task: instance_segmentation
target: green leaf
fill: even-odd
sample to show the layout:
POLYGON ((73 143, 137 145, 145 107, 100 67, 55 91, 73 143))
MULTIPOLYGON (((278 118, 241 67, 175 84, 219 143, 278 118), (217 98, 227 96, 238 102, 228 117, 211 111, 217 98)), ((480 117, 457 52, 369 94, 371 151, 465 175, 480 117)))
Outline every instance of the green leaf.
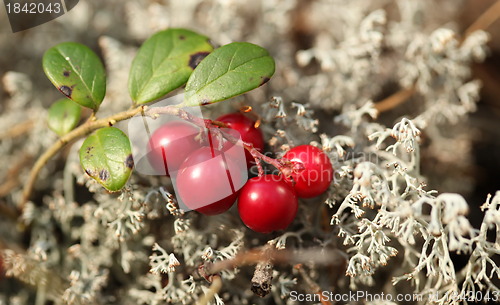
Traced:
POLYGON ((56 132, 59 136, 63 136, 74 128, 78 123, 80 119, 81 113, 81 107, 70 99, 64 98, 63 99, 56 101, 50 108, 48 112, 48 122, 49 128, 56 132))
POLYGON ((256 88, 267 82, 273 76, 275 69, 275 64, 273 59, 265 49, 259 46, 250 43, 242 42, 236 42, 221 47, 217 49, 203 60, 194 71, 187 82, 185 98, 183 106, 189 106, 204 105, 213 103, 228 99, 256 88))
POLYGON ((49 79, 60 92, 80 105, 97 111, 105 95, 106 87, 106 78, 104 66, 99 58, 91 49, 84 45, 72 42, 65 42, 57 45, 47 50, 43 57, 43 68, 45 73, 49 79))
POLYGON ((143 104, 152 101, 161 97, 185 84, 187 80, 200 61, 213 50, 208 38, 206 37, 184 29, 168 29, 155 34, 143 43, 132 63, 128 83, 129 93, 136 104, 143 104))
POLYGON ((128 138, 120 129, 113 127, 106 127, 98 130, 89 136, 84 142, 79 152, 81 166, 86 173, 110 191, 118 191, 124 186, 131 174, 134 164, 131 150, 131 146, 128 138))

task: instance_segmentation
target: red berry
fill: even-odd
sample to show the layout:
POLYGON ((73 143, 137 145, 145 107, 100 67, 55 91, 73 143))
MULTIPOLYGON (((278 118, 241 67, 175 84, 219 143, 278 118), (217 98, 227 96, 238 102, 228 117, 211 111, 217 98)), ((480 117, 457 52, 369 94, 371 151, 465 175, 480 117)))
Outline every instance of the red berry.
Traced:
POLYGON ((302 198, 309 198, 318 196, 327 190, 333 178, 333 169, 330 161, 327 155, 322 150, 310 145, 301 145, 292 149, 285 154, 282 158, 290 160, 293 163, 303 168, 302 170, 292 173, 291 177, 295 183, 294 188, 298 196, 302 198))
POLYGON ((155 130, 148 142, 148 148, 150 151, 147 156, 152 167, 159 173, 169 175, 169 171, 176 171, 179 167, 189 154, 202 146, 200 142, 196 137, 200 134, 200 129, 196 126, 190 123, 182 121, 172 121, 163 125, 159 128, 155 130))
POLYGON ((246 168, 239 165, 219 151, 210 147, 203 147, 193 152, 181 165, 175 182, 178 194, 183 203, 189 208, 197 211, 203 214, 212 215, 223 213, 231 207, 237 198, 239 191, 244 183, 246 168))
POLYGON ((261 233, 269 233, 273 231, 286 229, 296 216, 298 205, 298 201, 295 193, 292 187, 279 176, 275 175, 265 175, 249 179, 245 185, 241 190, 238 201, 238 208, 240 217, 246 226, 255 231, 261 233))
MULTIPOLYGON (((231 113, 219 117, 216 120, 224 123, 228 125, 228 127, 237 131, 240 133, 242 141, 253 144, 254 148, 260 151, 264 150, 264 141, 262 133, 260 129, 255 127, 255 122, 250 119, 244 115, 240 113, 231 113)), ((256 162, 249 152, 245 150, 245 154, 248 166, 250 166, 256 162)))

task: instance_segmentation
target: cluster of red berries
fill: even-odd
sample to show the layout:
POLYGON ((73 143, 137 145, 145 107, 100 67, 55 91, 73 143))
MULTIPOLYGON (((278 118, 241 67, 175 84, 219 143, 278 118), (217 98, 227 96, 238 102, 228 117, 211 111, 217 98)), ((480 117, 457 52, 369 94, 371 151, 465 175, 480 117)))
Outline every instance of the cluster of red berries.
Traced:
MULTIPOLYGON (((153 167, 165 169, 164 175, 175 172, 175 183, 178 195, 184 204, 191 209, 207 215, 213 215, 226 212, 238 198, 238 210, 241 218, 245 225, 256 232, 267 233, 278 230, 286 229, 296 216, 298 205, 298 198, 309 198, 318 196, 327 190, 333 178, 333 169, 329 159, 323 151, 311 145, 301 145, 290 150, 282 158, 283 166, 288 168, 288 175, 260 175, 244 181, 246 176, 243 172, 255 164, 254 157, 245 149, 246 164, 242 166, 234 153, 244 148, 227 140, 221 146, 217 137, 212 137, 209 132, 207 139, 200 139, 200 129, 191 123, 180 121, 173 121, 163 125, 154 132, 149 141, 149 161, 153 167)), ((250 144, 261 153, 265 147, 262 133, 252 120, 239 112, 221 116, 215 120, 222 122, 232 130, 238 132, 242 142, 250 144)))

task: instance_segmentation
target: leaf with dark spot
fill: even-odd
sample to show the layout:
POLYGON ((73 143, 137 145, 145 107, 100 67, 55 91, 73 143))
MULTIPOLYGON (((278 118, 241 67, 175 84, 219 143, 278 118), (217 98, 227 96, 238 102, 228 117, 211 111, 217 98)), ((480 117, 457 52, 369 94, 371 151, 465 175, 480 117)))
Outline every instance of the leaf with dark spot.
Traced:
POLYGON ((103 169, 100 171, 99 172, 99 179, 103 181, 106 181, 109 177, 109 172, 107 170, 103 169))
POLYGON ((106 77, 104 67, 100 59, 91 49, 84 45, 72 42, 63 42, 47 50, 43 57, 43 68, 45 73, 49 79, 59 91, 80 105, 92 109, 96 112, 104 98, 106 87, 106 77))
POLYGON ((189 62, 189 66, 194 70, 198 65, 209 53, 210 52, 199 52, 192 55, 191 56, 189 62))
POLYGON ((128 138, 120 129, 112 127, 106 127, 98 130, 89 136, 82 145, 79 152, 80 162, 86 173, 110 191, 118 191, 124 186, 131 174, 133 166, 133 162, 130 143, 128 138))
POLYGON ((62 86, 58 88, 60 92, 64 94, 66 97, 71 98, 72 90, 70 87, 66 86, 62 85, 64 86, 62 86))
POLYGON ((48 122, 49 128, 56 132, 59 136, 63 136, 69 132, 77 125, 80 120, 81 114, 81 107, 73 101, 64 97, 63 99, 57 101, 49 108, 48 115, 48 122))
POLYGON ((136 104, 143 104, 155 100, 184 85, 191 74, 193 70, 190 65, 196 64, 196 61, 201 59, 192 58, 193 54, 209 53, 214 49, 208 42, 208 38, 191 31, 183 29, 170 29, 158 32, 145 41, 134 58, 131 66, 128 83, 128 87, 130 95, 136 104))
POLYGON ((261 86, 268 82, 270 79, 269 77, 261 77, 261 82, 259 86, 261 86))
POLYGON ((275 63, 273 59, 265 49, 259 46, 250 43, 242 42, 235 42, 218 48, 201 61, 191 75, 186 85, 185 99, 182 106, 194 106, 201 105, 208 101, 211 103, 222 101, 254 89, 260 86, 271 78, 275 70, 275 63))
POLYGON ((132 154, 130 154, 125 161, 125 164, 128 168, 133 169, 134 165, 134 162, 132 154))

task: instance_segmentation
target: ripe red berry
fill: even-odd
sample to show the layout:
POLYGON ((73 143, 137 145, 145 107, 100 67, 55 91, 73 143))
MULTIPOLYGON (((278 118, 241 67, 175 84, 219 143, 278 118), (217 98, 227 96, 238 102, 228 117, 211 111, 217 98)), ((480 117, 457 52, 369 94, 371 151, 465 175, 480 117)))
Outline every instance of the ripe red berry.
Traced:
POLYGON ((330 161, 327 155, 322 150, 310 145, 301 145, 292 149, 285 154, 282 158, 290 160, 294 164, 303 166, 303 170, 291 174, 291 177, 295 183, 294 188, 298 196, 302 198, 309 198, 318 196, 327 190, 333 178, 333 174, 334 172, 330 161))
POLYGON ((209 215, 213 215, 222 213, 229 209, 237 199, 238 193, 244 183, 246 170, 245 166, 239 165, 219 151, 210 147, 203 147, 193 152, 180 166, 175 183, 179 197, 186 206, 203 214, 209 215))
POLYGON ((147 156, 151 166, 161 174, 169 175, 169 171, 176 171, 182 163, 187 157, 191 153, 202 146, 197 137, 200 133, 200 129, 196 126, 190 123, 182 121, 170 121, 154 131, 148 143, 148 148, 150 151, 147 156))
POLYGON ((296 216, 298 205, 298 201, 295 193, 292 187, 279 176, 275 175, 265 175, 249 179, 245 185, 241 190, 238 201, 238 208, 240 217, 246 226, 255 231, 261 233, 269 233, 273 231, 286 229, 296 216))
MULTIPOLYGON (((228 127, 237 131, 240 133, 242 141, 253 144, 254 148, 260 151, 264 150, 264 141, 262 133, 260 129, 255 127, 255 122, 250 119, 244 115, 240 113, 231 113, 219 117, 216 120, 224 123, 228 125, 228 127)), ((249 166, 255 163, 254 159, 249 152, 245 150, 245 154, 247 162, 249 166)))

